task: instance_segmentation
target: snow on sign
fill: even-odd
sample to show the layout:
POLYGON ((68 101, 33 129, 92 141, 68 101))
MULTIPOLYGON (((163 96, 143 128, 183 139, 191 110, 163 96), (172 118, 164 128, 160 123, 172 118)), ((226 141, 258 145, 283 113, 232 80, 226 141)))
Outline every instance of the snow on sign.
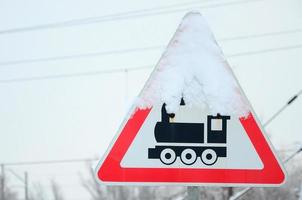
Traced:
POLYGON ((155 69, 126 118, 108 151, 97 167, 97 178, 101 183, 110 184, 147 184, 219 185, 281 185, 285 180, 285 174, 282 166, 275 155, 253 111, 202 16, 198 13, 189 13, 184 18, 155 69))

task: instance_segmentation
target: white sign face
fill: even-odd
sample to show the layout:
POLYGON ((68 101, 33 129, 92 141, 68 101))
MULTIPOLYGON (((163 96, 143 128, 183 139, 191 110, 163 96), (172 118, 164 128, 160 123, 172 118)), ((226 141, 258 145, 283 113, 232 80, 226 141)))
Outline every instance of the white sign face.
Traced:
MULTIPOLYGON (((225 169, 263 169, 263 164, 238 118, 230 116, 230 119, 226 121, 227 126, 226 129, 226 143, 212 143, 207 140, 207 136, 211 136, 209 131, 213 130, 218 132, 222 131, 217 134, 224 134, 222 130, 222 119, 212 119, 211 127, 207 126, 207 114, 200 108, 185 106, 181 106, 178 112, 175 113, 175 117, 169 120, 171 124, 184 124, 188 123, 203 124, 204 130, 199 131, 199 137, 203 137, 204 139, 203 143, 187 143, 175 142, 171 143, 167 142, 156 142, 154 131, 156 124, 161 121, 161 111, 162 105, 158 105, 153 107, 148 117, 148 123, 143 124, 138 133, 121 162, 121 166, 127 168, 154 168, 158 167, 165 168, 190 168, 225 169), (226 149, 226 157, 221 157, 217 156, 216 162, 211 165, 204 164, 201 160, 201 152, 196 151, 196 161, 191 164, 188 160, 186 164, 182 162, 180 156, 176 156, 176 161, 168 165, 161 162, 160 158, 156 159, 148 159, 148 149, 156 147, 154 146, 170 146, 172 150, 175 147, 186 147, 186 149, 191 149, 191 147, 200 148, 205 148, 222 147, 226 149)), ((189 133, 184 132, 179 134, 184 134, 191 135, 189 133)))

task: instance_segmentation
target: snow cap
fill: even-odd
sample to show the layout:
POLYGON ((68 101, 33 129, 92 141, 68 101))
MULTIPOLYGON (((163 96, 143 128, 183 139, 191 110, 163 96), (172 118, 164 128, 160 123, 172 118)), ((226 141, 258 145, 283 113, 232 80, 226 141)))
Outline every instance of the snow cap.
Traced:
POLYGON ((181 98, 184 98, 186 105, 191 105, 201 107, 207 110, 212 114, 222 114, 235 115, 239 117, 245 116, 248 112, 248 105, 242 95, 236 80, 228 64, 209 27, 200 13, 190 12, 183 19, 176 32, 162 56, 139 98, 138 105, 140 108, 149 107, 159 103, 166 103, 167 112, 172 113, 176 112, 179 108, 181 98))

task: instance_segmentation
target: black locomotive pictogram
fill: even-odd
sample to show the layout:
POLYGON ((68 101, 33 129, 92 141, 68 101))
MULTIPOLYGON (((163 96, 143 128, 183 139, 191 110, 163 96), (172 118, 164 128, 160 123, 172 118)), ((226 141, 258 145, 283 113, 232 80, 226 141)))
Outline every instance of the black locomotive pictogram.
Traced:
MULTIPOLYGON (((166 165, 170 165, 174 163, 177 157, 180 157, 181 162, 186 165, 193 165, 199 157, 204 165, 213 165, 219 157, 227 157, 227 149, 226 145, 227 141, 227 122, 230 118, 230 116, 225 116, 217 114, 217 116, 209 115, 207 117, 207 141, 205 144, 204 137, 205 132, 204 129, 204 123, 188 123, 170 122, 170 119, 175 117, 175 114, 168 114, 165 107, 164 103, 161 110, 161 121, 156 123, 154 131, 155 139, 158 144, 153 148, 148 148, 148 159, 160 159, 161 162, 166 165), (222 125, 220 130, 212 129, 212 122, 217 119, 222 121, 222 125)), ((180 105, 185 105, 183 98, 180 105)))

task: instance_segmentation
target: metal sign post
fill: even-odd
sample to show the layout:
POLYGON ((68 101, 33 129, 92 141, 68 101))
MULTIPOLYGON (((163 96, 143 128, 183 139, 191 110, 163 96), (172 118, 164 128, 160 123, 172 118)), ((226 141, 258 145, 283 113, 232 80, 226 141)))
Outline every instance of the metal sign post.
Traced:
POLYGON ((200 198, 199 187, 195 186, 188 186, 187 189, 187 200, 199 200, 200 198))
POLYGON ((28 172, 24 172, 24 179, 25 193, 25 200, 29 200, 28 189, 28 172))

